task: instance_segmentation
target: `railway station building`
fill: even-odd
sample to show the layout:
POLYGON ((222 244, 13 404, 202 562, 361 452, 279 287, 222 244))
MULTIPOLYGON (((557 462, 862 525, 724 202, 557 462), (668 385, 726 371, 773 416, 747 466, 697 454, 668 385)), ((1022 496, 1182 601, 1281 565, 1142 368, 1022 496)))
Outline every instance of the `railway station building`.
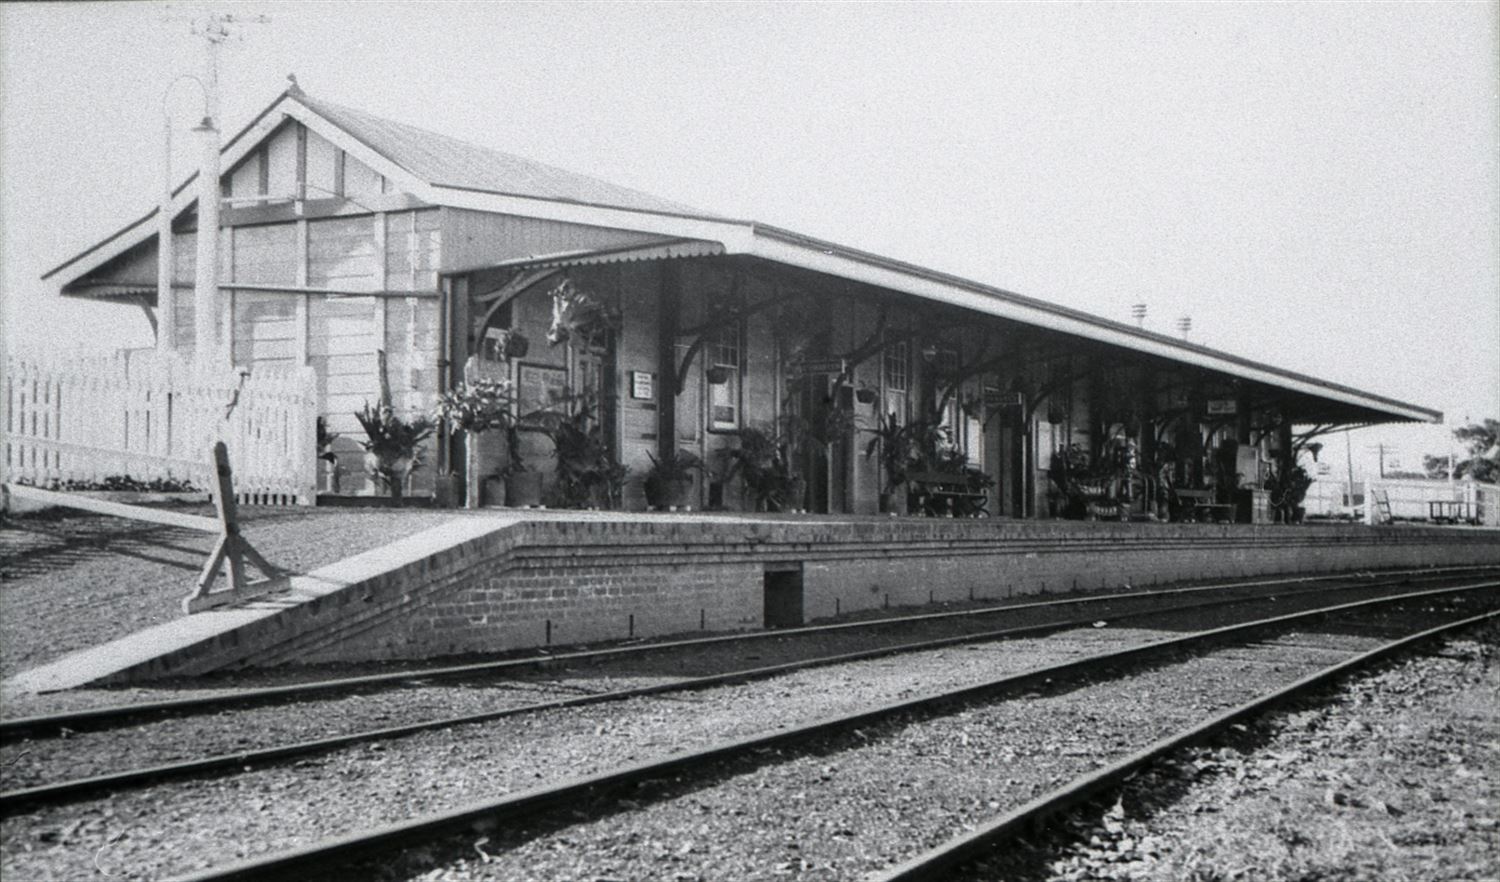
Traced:
POLYGON ((522 430, 481 434, 475 457, 445 430, 432 435, 406 490, 449 497, 472 476, 527 502, 556 498, 556 434, 526 426, 525 415, 562 407, 593 444, 591 455, 612 465, 599 504, 631 510, 664 504, 646 480, 665 462, 698 463, 676 504, 702 509, 961 515, 1265 521, 1272 518, 1278 484, 1311 438, 1334 427, 1442 419, 1434 411, 925 268, 753 221, 723 217, 313 98, 294 87, 277 99, 223 147, 216 300, 200 304, 193 291, 197 201, 186 183, 172 201, 173 276, 168 303, 159 298, 156 212, 62 263, 45 276, 63 296, 139 304, 157 329, 159 349, 191 354, 200 327, 213 327, 225 359, 252 373, 272 365, 309 365, 316 374, 318 413, 334 439, 328 459, 340 493, 369 493, 356 414, 368 402, 387 399, 398 418, 429 416, 442 393, 485 380, 508 383, 522 430))

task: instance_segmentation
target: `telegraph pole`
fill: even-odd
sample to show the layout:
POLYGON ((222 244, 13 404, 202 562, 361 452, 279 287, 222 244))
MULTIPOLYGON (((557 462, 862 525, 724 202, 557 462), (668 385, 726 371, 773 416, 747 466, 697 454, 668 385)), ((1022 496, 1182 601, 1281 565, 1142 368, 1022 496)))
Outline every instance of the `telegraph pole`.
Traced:
MULTIPOLYGON (((224 13, 211 13, 194 23, 193 33, 205 40, 205 74, 202 83, 205 95, 205 117, 196 130, 202 139, 198 177, 196 263, 194 294, 195 316, 196 360, 201 366, 229 359, 229 339, 220 340, 220 308, 218 295, 220 206, 220 111, 218 81, 219 46, 232 35, 229 25, 243 22, 262 23, 270 20, 264 16, 245 17, 224 13)), ((224 327, 224 335, 230 334, 230 328, 224 327)))
POLYGON ((196 360, 201 365, 209 365, 219 359, 218 250, 220 215, 220 146, 218 124, 218 46, 228 35, 223 14, 210 14, 194 32, 205 39, 205 114, 203 122, 197 129, 201 137, 198 183, 195 287, 194 291, 196 360))

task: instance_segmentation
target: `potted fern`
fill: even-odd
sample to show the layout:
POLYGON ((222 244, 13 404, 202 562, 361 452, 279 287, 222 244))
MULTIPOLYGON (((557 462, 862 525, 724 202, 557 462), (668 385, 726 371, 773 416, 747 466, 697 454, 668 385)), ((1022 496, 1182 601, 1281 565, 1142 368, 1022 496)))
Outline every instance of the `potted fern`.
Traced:
POLYGON ((777 512, 795 509, 802 498, 804 488, 802 480, 793 470, 789 450, 792 442, 784 436, 762 428, 748 427, 736 432, 739 446, 723 452, 729 462, 723 477, 726 483, 738 475, 759 511, 777 512))
POLYGON ((366 401, 363 409, 354 414, 368 437, 361 443, 365 450, 365 469, 377 486, 385 489, 393 500, 401 500, 407 477, 421 466, 422 442, 432 435, 435 426, 425 417, 418 417, 408 422, 396 416, 392 407, 386 403, 373 407, 366 401))
POLYGON ((645 479, 644 490, 648 505, 655 509, 664 510, 690 509, 693 486, 694 473, 701 472, 703 465, 701 458, 686 450, 679 450, 659 458, 648 453, 653 465, 645 479))
POLYGON ((883 481, 879 498, 879 506, 882 513, 898 514, 899 497, 896 490, 906 482, 912 458, 911 430, 901 423, 896 412, 890 412, 882 418, 875 429, 864 429, 874 435, 865 448, 866 459, 879 455, 883 481))
POLYGON ((541 433, 551 441, 556 462, 556 484, 552 492, 559 506, 576 508, 615 508, 619 505, 624 481, 628 468, 616 462, 602 427, 595 415, 592 395, 576 395, 567 400, 563 408, 547 410, 528 415, 523 421, 524 427, 541 433))
POLYGON ((486 432, 493 430, 509 430, 513 424, 509 382, 498 380, 479 380, 472 383, 460 383, 440 396, 433 415, 436 421, 447 426, 450 431, 463 434, 466 459, 466 483, 465 502, 468 509, 478 508, 481 500, 480 485, 480 437, 486 432))

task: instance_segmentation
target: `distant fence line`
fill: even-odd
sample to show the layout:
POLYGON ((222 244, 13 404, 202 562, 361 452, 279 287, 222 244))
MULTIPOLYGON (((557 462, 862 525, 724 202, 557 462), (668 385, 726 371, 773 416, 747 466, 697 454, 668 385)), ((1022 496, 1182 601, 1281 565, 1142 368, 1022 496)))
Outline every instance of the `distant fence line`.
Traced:
MULTIPOLYGON (((1450 483, 1442 480, 1383 478, 1355 483, 1356 497, 1362 499, 1361 504, 1370 505, 1373 490, 1383 491, 1390 503, 1393 518, 1408 520, 1427 520, 1430 516, 1429 502, 1465 502, 1481 524, 1500 527, 1500 486, 1473 481, 1462 480, 1450 483)), ((1338 515, 1348 504, 1345 500, 1347 483, 1338 481, 1317 480, 1310 488, 1304 504, 1309 515, 1338 515)))
POLYGON ((228 447, 239 501, 264 504, 313 504, 316 490, 316 379, 311 367, 257 365, 252 374, 230 366, 203 368, 179 356, 146 350, 103 356, 52 358, 8 353, 0 386, 0 443, 5 480, 46 487, 63 481, 98 481, 121 474, 142 482, 165 478, 187 482, 205 491, 213 486, 212 445, 222 439, 228 447))

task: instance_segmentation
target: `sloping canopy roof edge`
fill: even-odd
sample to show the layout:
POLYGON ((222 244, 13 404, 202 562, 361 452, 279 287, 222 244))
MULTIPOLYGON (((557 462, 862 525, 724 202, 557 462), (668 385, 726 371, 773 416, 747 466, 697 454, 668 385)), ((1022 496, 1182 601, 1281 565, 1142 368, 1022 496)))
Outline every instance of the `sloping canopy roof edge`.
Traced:
POLYGON ((991 315, 1197 366, 1229 375, 1382 412, 1399 420, 1438 422, 1443 418, 1440 412, 1198 345, 929 269, 813 239, 773 227, 757 226, 752 253, 762 258, 844 277, 991 315))

